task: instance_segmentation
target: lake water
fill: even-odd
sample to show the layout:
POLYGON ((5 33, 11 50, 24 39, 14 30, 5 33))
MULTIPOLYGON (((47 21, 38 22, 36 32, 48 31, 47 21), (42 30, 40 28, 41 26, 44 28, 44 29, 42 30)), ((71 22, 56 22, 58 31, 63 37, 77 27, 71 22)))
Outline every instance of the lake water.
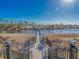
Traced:
POLYGON ((41 36, 43 36, 49 34, 79 34, 79 29, 61 29, 57 30, 46 30, 40 31, 41 36))
POLYGON ((48 33, 57 34, 79 34, 79 29, 63 29, 61 30, 53 30, 48 33))
MULTIPOLYGON (((44 36, 48 34, 79 34, 79 29, 59 29, 55 30, 41 30, 40 32, 40 36, 44 36)), ((22 30, 22 33, 30 33, 30 32, 34 35, 36 35, 36 31, 34 30, 22 30)))

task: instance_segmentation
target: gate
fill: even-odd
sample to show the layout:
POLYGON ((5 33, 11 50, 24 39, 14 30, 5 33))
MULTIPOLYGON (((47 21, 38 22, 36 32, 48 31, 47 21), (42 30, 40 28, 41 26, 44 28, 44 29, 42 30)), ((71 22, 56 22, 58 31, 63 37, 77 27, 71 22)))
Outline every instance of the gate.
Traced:
POLYGON ((78 49, 72 44, 71 43, 69 49, 56 49, 58 48, 52 49, 53 48, 48 49, 48 59, 79 59, 78 54, 78 49))
POLYGON ((28 50, 27 52, 21 51, 12 51, 12 55, 13 59, 30 59, 30 52, 28 50))
POLYGON ((30 53, 29 49, 26 49, 26 51, 24 50, 18 50, 16 51, 11 48, 11 43, 9 42, 5 42, 4 47, 4 48, 0 50, 0 59, 30 59, 30 53))
MULTIPOLYGON (((48 48, 48 59, 79 59, 78 54, 79 56, 78 50, 74 44, 70 44, 69 48, 60 49, 58 48, 51 48, 53 47, 48 48)), ((22 50, 18 50, 16 51, 11 49, 11 45, 10 42, 5 42, 5 47, 4 48, 0 50, 0 59, 30 59, 30 53, 29 49, 22 50)))

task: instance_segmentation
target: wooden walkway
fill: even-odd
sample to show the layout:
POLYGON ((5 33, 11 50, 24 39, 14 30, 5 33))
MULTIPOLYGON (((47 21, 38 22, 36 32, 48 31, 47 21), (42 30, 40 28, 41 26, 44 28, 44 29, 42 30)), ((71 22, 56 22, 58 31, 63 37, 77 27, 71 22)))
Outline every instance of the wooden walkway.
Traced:
POLYGON ((38 31, 37 34, 36 42, 33 48, 30 49, 31 55, 30 54, 30 59, 42 59, 42 52, 37 49, 38 45, 40 44, 39 33, 38 31))

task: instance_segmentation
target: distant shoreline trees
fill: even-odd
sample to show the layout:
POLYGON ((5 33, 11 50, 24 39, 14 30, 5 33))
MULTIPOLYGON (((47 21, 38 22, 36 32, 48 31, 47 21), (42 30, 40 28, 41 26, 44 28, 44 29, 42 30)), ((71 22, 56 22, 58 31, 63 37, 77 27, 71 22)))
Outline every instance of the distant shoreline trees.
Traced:
POLYGON ((49 30, 62 29, 79 29, 79 25, 74 24, 76 25, 72 24, 61 24, 63 23, 57 24, 49 24, 45 25, 47 24, 42 24, 30 23, 26 21, 19 21, 21 20, 17 21, 13 20, 9 20, 1 18, 0 19, 0 29, 11 29, 12 31, 12 29, 17 31, 20 32, 20 30, 49 30))

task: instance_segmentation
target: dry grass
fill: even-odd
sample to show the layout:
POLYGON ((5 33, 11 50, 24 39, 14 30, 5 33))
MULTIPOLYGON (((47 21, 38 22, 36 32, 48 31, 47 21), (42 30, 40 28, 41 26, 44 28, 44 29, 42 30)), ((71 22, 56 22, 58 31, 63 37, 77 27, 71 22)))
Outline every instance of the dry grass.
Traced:
MULTIPOLYGON (((79 39, 79 35, 77 34, 49 34, 46 36, 50 42, 52 42, 53 45, 54 43, 59 46, 63 48, 66 47, 70 46, 68 45, 70 44, 66 41, 64 40, 75 39, 79 39), (54 42, 55 40, 58 41, 56 40, 61 41, 60 43, 54 42)), ((78 48, 79 46, 79 42, 76 42, 75 44, 78 48)))
POLYGON ((50 34, 46 36, 47 38, 52 39, 68 39, 72 38, 79 39, 79 35, 77 34, 50 34))
MULTIPOLYGON (((17 46, 16 42, 17 43, 19 43, 20 44, 25 42, 29 40, 31 40, 32 36, 33 37, 35 36, 30 33, 29 34, 25 33, 1 33, 0 36, 0 40, 4 39, 2 38, 7 38, 4 40, 9 40, 13 42, 13 46, 15 46, 16 44, 16 47, 18 47, 20 46, 17 46)), ((3 48, 3 44, 0 44, 0 48, 3 48)))
POLYGON ((26 41, 31 38, 33 37, 33 35, 29 33, 30 34, 22 33, 2 33, 4 34, 0 34, 0 36, 3 36, 1 37, 6 38, 7 36, 7 40, 12 40, 17 42, 21 42, 26 41))

